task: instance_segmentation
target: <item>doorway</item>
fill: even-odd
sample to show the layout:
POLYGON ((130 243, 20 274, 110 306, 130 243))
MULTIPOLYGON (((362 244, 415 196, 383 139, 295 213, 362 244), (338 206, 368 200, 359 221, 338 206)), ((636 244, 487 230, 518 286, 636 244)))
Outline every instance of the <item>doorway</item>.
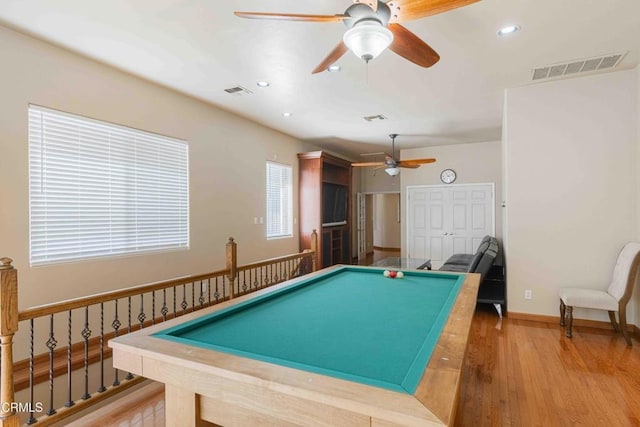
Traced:
POLYGON ((368 265, 383 258, 395 256, 400 256, 401 238, 400 223, 401 219, 400 210, 400 192, 378 192, 374 193, 357 193, 357 212, 358 222, 357 226, 358 242, 358 264, 368 265))

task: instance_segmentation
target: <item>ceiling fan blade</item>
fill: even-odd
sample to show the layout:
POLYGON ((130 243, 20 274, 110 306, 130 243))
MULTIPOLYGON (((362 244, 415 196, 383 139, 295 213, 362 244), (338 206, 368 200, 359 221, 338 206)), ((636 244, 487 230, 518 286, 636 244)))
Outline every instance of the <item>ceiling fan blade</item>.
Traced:
POLYGON ((377 11, 378 0, 353 0, 353 3, 362 3, 368 5, 373 11, 377 11))
POLYGON ((399 24, 389 24, 388 28, 394 34, 394 40, 390 47, 392 51, 415 64, 426 68, 435 64, 441 57, 428 45, 418 37, 403 26, 399 24))
POLYGON ((481 0, 392 0, 387 3, 391 11, 391 15, 390 22, 404 22, 418 19, 441 13, 468 5, 481 0))
POLYGON ((274 13, 250 12, 239 12, 237 11, 233 13, 239 17, 251 19, 276 20, 298 21, 315 22, 340 22, 349 17, 343 14, 331 15, 320 15, 298 14, 274 13))
POLYGON ((421 159, 400 160, 398 163, 398 167, 416 168, 423 164, 427 164, 436 162, 436 158, 425 158, 421 159))
POLYGON ((348 51, 348 47, 344 43, 343 41, 340 41, 338 45, 334 49, 311 73, 314 74, 325 71, 328 67, 334 63, 348 51))
POLYGON ((372 153, 364 153, 359 155, 364 156, 370 156, 383 155, 386 157, 392 158, 391 157, 391 155, 385 152, 374 152, 372 153))
POLYGON ((351 166, 356 167, 371 167, 378 166, 383 167, 387 165, 383 162, 361 162, 359 163, 352 163, 351 166))

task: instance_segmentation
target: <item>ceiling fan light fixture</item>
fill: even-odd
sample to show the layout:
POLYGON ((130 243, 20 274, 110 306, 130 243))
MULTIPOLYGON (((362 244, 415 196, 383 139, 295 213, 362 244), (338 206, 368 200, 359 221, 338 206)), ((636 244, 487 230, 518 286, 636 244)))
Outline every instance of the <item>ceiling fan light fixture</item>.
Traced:
POLYGON ((385 171, 388 175, 393 176, 395 176, 399 174, 400 172, 400 168, 398 167, 388 167, 390 168, 386 168, 385 171))
POLYGON ((381 54, 384 50, 390 46, 394 38, 393 33, 387 28, 381 25, 378 21, 372 20, 367 20, 358 23, 344 34, 343 41, 348 48, 359 58, 363 59, 368 62, 381 54))

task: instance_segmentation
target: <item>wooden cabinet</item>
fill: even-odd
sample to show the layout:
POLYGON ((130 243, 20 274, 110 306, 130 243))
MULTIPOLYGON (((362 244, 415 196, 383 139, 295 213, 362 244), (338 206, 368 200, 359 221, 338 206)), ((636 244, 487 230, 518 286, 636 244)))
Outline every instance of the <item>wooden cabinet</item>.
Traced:
POLYGON ((351 260, 350 244, 351 240, 351 167, 350 162, 321 151, 299 153, 299 226, 300 250, 310 247, 310 235, 314 229, 319 233, 317 265, 322 268, 336 264, 349 264, 351 260))

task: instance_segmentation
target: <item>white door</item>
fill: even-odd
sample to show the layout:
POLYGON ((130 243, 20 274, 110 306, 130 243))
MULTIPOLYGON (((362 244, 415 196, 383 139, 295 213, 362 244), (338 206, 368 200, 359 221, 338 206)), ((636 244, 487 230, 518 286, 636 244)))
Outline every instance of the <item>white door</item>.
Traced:
POLYGON ((494 184, 468 184, 466 185, 431 186, 410 186, 407 190, 408 221, 407 232, 407 257, 415 259, 431 259, 435 267, 441 264, 454 253, 474 253, 483 237, 488 234, 495 235, 494 204, 494 184))
POLYGON ((360 261, 366 258, 366 252, 367 254, 366 245, 366 194, 359 192, 357 195, 357 228, 358 250, 358 260, 360 261))

